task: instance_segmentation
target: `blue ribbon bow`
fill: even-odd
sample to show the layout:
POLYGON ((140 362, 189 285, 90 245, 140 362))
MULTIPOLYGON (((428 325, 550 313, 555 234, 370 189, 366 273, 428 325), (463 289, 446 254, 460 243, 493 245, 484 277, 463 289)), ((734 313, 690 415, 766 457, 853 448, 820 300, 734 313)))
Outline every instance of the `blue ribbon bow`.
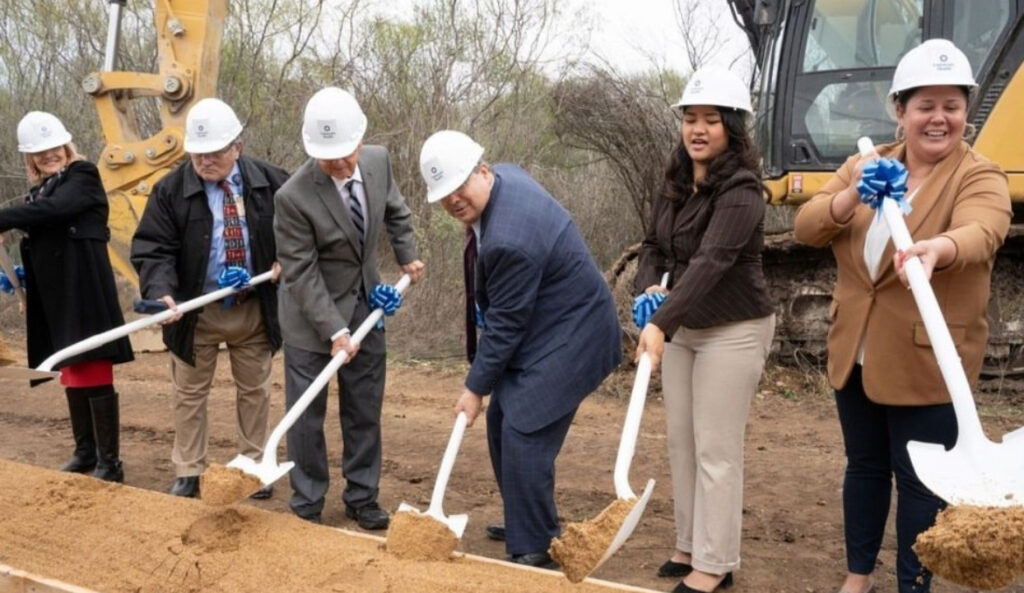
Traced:
POLYGON ((23 266, 19 265, 14 266, 14 271, 19 280, 22 287, 26 287, 26 274, 23 266))
POLYGON ((486 328, 484 317, 482 311, 477 303, 474 303, 475 320, 475 324, 477 328, 482 329, 486 328))
MULTIPOLYGON (((221 289, 231 287, 240 290, 248 287, 251 277, 250 273, 245 268, 238 266, 228 266, 223 269, 218 278, 218 285, 221 289)), ((226 309, 232 306, 235 300, 235 294, 225 297, 222 308, 226 309)))
POLYGON ((15 294, 15 288, 6 274, 2 271, 0 271, 0 291, 7 294, 15 294))
POLYGON ((643 329, 666 298, 665 293, 655 292, 656 293, 642 294, 635 298, 632 310, 633 319, 638 328, 643 329))
MULTIPOLYGON (((372 289, 369 295, 369 301, 372 309, 382 309, 386 316, 393 316, 403 302, 402 294, 393 286, 388 284, 379 284, 372 289)), ((383 318, 377 321, 376 329, 381 329, 384 327, 383 318)))
POLYGON ((245 268, 238 266, 230 266, 223 269, 218 279, 218 285, 221 289, 231 287, 238 289, 247 287, 251 279, 251 275, 245 268))
POLYGON ((906 183, 909 174, 904 165, 896 159, 882 158, 869 162, 864 166, 861 179, 857 187, 861 201, 877 211, 880 216, 883 199, 888 198, 894 199, 905 216, 911 212, 911 207, 904 198, 906 191, 906 183))

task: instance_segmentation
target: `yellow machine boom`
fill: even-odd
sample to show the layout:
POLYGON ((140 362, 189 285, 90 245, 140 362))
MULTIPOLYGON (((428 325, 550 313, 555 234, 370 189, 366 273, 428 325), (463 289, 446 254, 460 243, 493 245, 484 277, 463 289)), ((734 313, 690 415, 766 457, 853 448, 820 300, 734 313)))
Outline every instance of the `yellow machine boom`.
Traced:
POLYGON ((109 199, 112 242, 109 250, 112 263, 119 273, 137 286, 138 278, 127 257, 131 240, 148 197, 155 183, 170 171, 183 156, 184 121, 189 107, 197 100, 216 95, 221 34, 227 12, 227 0, 154 0, 154 20, 157 42, 159 70, 155 73, 114 71, 119 34, 120 14, 125 0, 111 0, 106 59, 103 70, 89 74, 82 82, 82 88, 94 98, 106 144, 97 163, 109 199), (142 137, 133 106, 133 100, 147 97, 158 98, 161 130, 147 137, 142 137))

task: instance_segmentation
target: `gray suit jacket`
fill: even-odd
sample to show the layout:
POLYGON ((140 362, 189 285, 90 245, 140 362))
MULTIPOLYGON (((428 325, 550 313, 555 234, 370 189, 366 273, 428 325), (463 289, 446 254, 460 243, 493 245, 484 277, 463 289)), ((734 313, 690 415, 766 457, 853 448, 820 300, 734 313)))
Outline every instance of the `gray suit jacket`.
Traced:
POLYGON ((303 164, 275 194, 274 230, 277 246, 277 257, 282 269, 279 292, 279 314, 283 339, 286 344, 313 352, 330 352, 331 335, 348 326, 362 286, 369 292, 379 281, 376 248, 381 231, 385 228, 400 266, 419 258, 411 221, 412 215, 393 177, 388 154, 384 147, 364 144, 358 159, 367 202, 367 233, 364 250, 360 250, 355 226, 332 179, 324 173, 312 158, 303 164))

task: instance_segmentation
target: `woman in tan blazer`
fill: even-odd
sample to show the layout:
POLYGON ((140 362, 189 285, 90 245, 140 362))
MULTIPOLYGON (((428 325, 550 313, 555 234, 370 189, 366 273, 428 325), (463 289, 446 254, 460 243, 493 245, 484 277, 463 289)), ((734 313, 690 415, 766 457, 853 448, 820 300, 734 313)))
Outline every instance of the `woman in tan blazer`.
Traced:
POLYGON ((932 525, 943 503, 917 480, 905 446, 910 439, 953 446, 958 432, 952 406, 901 265, 908 255, 917 255, 922 261, 969 377, 976 382, 982 363, 987 335, 986 311, 994 256, 1007 233, 1011 216, 1007 179, 997 166, 972 150, 965 141, 968 101, 975 84, 967 57, 949 41, 933 38, 907 53, 898 64, 890 93, 897 120, 897 142, 877 147, 878 155, 899 160, 909 170, 906 197, 913 209, 905 220, 915 243, 906 253, 895 253, 885 221, 872 209, 861 203, 857 188, 863 166, 875 157, 851 156, 817 195, 799 209, 795 223, 796 239, 814 246, 831 245, 839 269, 831 310, 832 324, 828 339, 828 376, 835 393, 847 460, 843 497, 848 572, 841 593, 864 593, 874 588, 872 574, 887 520, 893 474, 897 485, 897 576, 900 593, 929 591, 930 577, 911 549, 917 535, 932 525))
POLYGON ((774 333, 774 310, 768 295, 762 269, 764 203, 756 153, 748 132, 744 112, 751 112, 747 85, 727 70, 705 69, 693 74, 676 109, 683 119, 680 142, 672 153, 661 195, 656 198, 640 257, 636 283, 637 291, 667 293, 667 298, 643 327, 636 355, 648 352, 656 369, 663 355, 662 376, 677 535, 672 556, 658 569, 659 576, 684 577, 672 593, 705 593, 732 585, 732 572, 739 567, 742 525, 743 443, 748 412, 774 333), (659 280, 666 271, 670 276, 670 291, 660 287, 659 280))

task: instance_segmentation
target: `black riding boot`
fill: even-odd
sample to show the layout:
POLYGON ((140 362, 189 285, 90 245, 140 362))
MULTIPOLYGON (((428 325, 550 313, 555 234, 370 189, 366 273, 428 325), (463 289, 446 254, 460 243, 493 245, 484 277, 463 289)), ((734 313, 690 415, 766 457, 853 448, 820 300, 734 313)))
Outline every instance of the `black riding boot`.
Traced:
POLYGON ((67 387, 65 391, 68 404, 75 447, 72 458, 62 467, 61 471, 80 473, 89 473, 94 469, 97 463, 97 454, 93 423, 89 400, 90 390, 81 388, 67 387))
POLYGON ((98 461, 92 476, 102 480, 114 482, 123 482, 124 477, 122 463, 119 457, 119 418, 118 395, 111 385, 96 388, 90 401, 98 453, 98 461))

